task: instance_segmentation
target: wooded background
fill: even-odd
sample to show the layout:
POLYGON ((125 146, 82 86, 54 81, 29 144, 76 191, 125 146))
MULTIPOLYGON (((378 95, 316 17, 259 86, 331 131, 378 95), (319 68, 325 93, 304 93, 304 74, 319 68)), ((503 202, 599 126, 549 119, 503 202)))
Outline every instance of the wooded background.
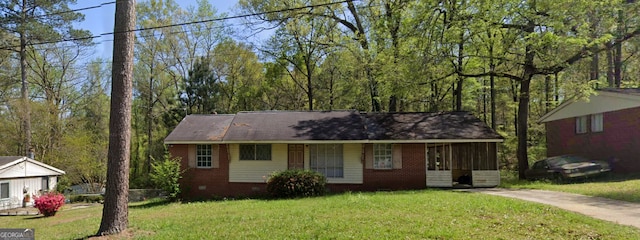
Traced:
MULTIPOLYGON (((544 126, 535 121, 564 100, 588 96, 594 89, 609 87, 637 87, 640 82, 638 50, 640 43, 635 36, 640 33, 638 2, 630 0, 466 0, 434 1, 406 0, 313 1, 287 0, 241 0, 233 15, 219 13, 206 0, 184 10, 173 0, 138 1, 135 56, 131 159, 131 187, 147 187, 152 162, 163 159, 165 153, 164 138, 186 114, 234 113, 240 111, 271 110, 343 110, 398 112, 470 111, 506 137, 499 149, 500 164, 508 169, 526 169, 528 162, 546 155, 544 126)), ((70 0, 35 1, 0 1, 0 155, 24 155, 31 146, 39 160, 65 170, 69 182, 103 182, 106 175, 111 60, 92 57, 96 44, 88 31, 73 29, 72 23, 82 21, 82 13, 69 8, 70 0)))

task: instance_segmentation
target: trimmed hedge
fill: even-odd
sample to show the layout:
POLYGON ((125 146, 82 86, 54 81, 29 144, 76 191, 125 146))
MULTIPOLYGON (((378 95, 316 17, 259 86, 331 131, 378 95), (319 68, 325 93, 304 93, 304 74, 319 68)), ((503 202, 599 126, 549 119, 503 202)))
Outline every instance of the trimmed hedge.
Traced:
POLYGON ((286 198, 307 197, 324 195, 325 192, 326 180, 325 176, 317 172, 309 170, 287 170, 283 171, 275 172, 267 179, 267 189, 268 193, 277 198, 286 198))
POLYGON ((69 201, 72 203, 84 202, 89 203, 101 203, 105 200, 104 199, 103 195, 95 194, 86 194, 82 195, 73 195, 69 196, 69 201))

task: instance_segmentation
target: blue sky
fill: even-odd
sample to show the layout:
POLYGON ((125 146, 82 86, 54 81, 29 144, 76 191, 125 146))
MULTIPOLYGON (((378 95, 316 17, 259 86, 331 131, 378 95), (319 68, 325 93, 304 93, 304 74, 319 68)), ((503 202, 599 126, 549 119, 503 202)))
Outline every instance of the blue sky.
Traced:
MULTIPOLYGON (((115 9, 115 4, 105 4, 100 7, 81 11, 85 16, 85 21, 74 25, 79 28, 88 30, 92 32, 94 36, 103 34, 113 32, 113 28, 115 9)), ((107 35, 93 40, 98 44, 96 47, 94 57, 102 57, 110 61, 113 42, 103 40, 112 40, 112 35, 107 35)), ((232 12, 232 8, 237 4, 238 0, 209 0, 210 3, 217 9, 218 13, 226 13, 230 16, 235 15, 232 12)), ((76 4, 69 7, 72 9, 78 9, 96 6, 114 1, 115 0, 78 0, 76 4)), ((196 0, 175 0, 183 8, 196 5, 196 0)), ((145 0, 137 0, 138 4, 139 3, 145 0)))

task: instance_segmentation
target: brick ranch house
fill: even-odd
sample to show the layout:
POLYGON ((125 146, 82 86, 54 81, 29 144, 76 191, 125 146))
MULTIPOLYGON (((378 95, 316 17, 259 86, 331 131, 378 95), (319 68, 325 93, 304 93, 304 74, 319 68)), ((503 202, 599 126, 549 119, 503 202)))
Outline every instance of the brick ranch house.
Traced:
POLYGON ((572 99, 565 102, 542 117, 539 122, 544 123, 546 127, 547 149, 547 156, 553 156, 571 154, 583 156, 591 159, 606 160, 611 163, 614 172, 623 173, 640 172, 640 89, 602 89, 585 99, 572 99))
POLYGON ((262 112, 242 112, 232 115, 189 115, 165 138, 171 156, 181 158, 181 165, 185 173, 181 182, 185 198, 206 198, 228 196, 248 196, 265 194, 265 179, 275 171, 290 169, 309 169, 322 173, 327 177, 328 189, 333 192, 414 189, 429 187, 453 187, 460 178, 473 187, 491 187, 499 185, 500 179, 497 156, 497 144, 503 141, 502 137, 477 118, 466 112, 432 113, 363 113, 352 111, 311 112, 266 111, 262 112))

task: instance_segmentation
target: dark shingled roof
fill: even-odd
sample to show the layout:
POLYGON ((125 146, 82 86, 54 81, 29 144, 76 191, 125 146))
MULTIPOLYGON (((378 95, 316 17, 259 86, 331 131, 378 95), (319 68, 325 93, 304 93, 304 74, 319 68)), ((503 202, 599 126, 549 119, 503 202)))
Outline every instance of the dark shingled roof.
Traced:
POLYGON ((19 159, 23 158, 23 156, 0 156, 0 166, 2 166, 12 162, 19 159))
POLYGON ((187 115, 178 125, 165 139, 165 141, 222 141, 227 131, 229 126, 235 115, 211 114, 213 115, 187 115))
POLYGON ((440 139, 502 139, 502 137, 480 120, 468 112, 449 112, 445 113, 366 113, 366 124, 369 140, 417 140, 440 139))
POLYGON ((235 115, 191 115, 186 117, 169 135, 165 140, 166 143, 220 141, 253 142, 293 141, 325 141, 412 140, 472 140, 477 139, 498 140, 503 138, 483 122, 471 114, 466 112, 428 113, 361 113, 354 111, 332 111, 328 112, 312 111, 264 111, 260 112, 241 112, 235 115))
POLYGON ((359 113, 354 111, 304 112, 282 111, 266 111, 264 112, 241 112, 236 115, 227 134, 224 139, 226 141, 291 141, 314 140, 366 140, 363 122, 359 113))

